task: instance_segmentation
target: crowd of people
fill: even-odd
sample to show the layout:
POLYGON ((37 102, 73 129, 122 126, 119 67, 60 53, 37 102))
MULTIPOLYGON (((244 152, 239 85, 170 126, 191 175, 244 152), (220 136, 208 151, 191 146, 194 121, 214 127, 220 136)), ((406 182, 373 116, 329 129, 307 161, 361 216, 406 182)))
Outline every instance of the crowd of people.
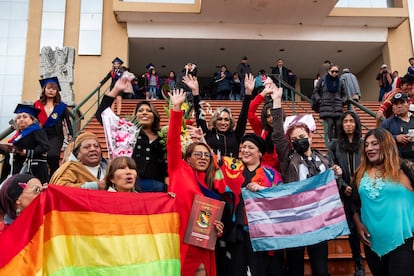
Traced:
MULTIPOLYGON (((304 275, 305 249, 308 253, 313 275, 328 276, 328 240, 304 246, 272 251, 253 251, 242 190, 254 192, 307 179, 331 169, 335 174, 350 234, 349 239, 356 276, 365 275, 360 243, 363 243, 366 260, 373 275, 414 275, 413 235, 414 231, 414 160, 414 118, 409 111, 414 75, 408 74, 399 79, 395 90, 384 91, 384 100, 377 114, 378 121, 385 116, 379 127, 369 131, 362 139, 362 127, 358 116, 353 110, 343 111, 347 99, 359 100, 361 92, 353 75, 346 67, 340 77, 338 66, 326 62, 326 71, 315 83, 315 101, 319 103, 319 117, 327 122, 329 142, 326 155, 312 147, 312 128, 298 116, 284 128, 285 114, 281 103, 290 97, 285 87, 267 77, 256 78, 253 74, 244 56, 235 75, 230 73, 225 64, 215 78, 218 84, 217 95, 220 99, 232 98, 231 82, 238 77, 242 106, 237 122, 229 107, 216 108, 209 123, 201 115, 199 83, 196 74, 196 64, 188 63, 177 79, 172 71, 166 82, 165 92, 170 104, 168 134, 165 146, 160 135, 160 115, 151 101, 157 98, 156 90, 160 85, 154 66, 150 63, 143 77, 149 82, 145 100, 139 101, 134 111, 134 118, 138 123, 139 129, 131 156, 116 157, 109 161, 102 155, 102 147, 95 133, 85 132, 77 136, 69 160, 59 165, 60 151, 64 139, 72 140, 73 135, 66 104, 61 101, 59 81, 55 78, 41 79, 42 94, 34 105, 19 104, 15 111, 16 132, 9 140, 12 165, 10 175, 1 185, 0 198, 1 232, 6 230, 32 200, 50 185, 56 185, 113 192, 169 192, 175 194, 180 215, 180 237, 181 275, 201 276, 222 275, 278 275, 304 275), (210 250, 185 243, 184 237, 195 195, 201 195, 226 202, 222 220, 213 222, 217 241, 216 250, 210 250), (182 148, 181 133, 183 122, 182 106, 188 99, 188 93, 195 111, 197 127, 189 130, 192 141, 186 148, 182 148), (252 95, 258 80, 261 89, 256 96, 252 95), (255 133, 245 133, 248 120, 255 133), (263 103, 261 116, 256 116, 256 111, 263 103)), ((102 125, 102 113, 130 89, 133 81, 121 71, 122 60, 115 58, 111 70, 99 86, 112 79, 110 90, 103 98, 96 112, 96 117, 102 125)), ((273 73, 283 76, 288 84, 293 83, 293 72, 283 66, 283 60, 279 59, 273 73)))

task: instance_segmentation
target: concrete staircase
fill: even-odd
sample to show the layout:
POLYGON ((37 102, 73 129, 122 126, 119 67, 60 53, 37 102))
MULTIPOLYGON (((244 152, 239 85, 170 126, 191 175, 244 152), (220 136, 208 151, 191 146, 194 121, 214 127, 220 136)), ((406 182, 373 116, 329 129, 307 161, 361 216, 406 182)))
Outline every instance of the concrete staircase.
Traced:
MULTIPOLYGON (((354 269, 354 264, 352 260, 352 256, 347 237, 340 237, 336 239, 329 241, 329 271, 332 276, 349 276, 353 275, 354 269)), ((317 129, 313 136, 313 147, 323 152, 327 151, 324 143, 323 134, 323 129, 322 120, 319 119, 319 115, 311 110, 309 103, 305 102, 297 102, 295 106, 295 112, 298 114, 313 114, 317 125, 317 129)), ((241 106, 241 102, 235 101, 222 101, 208 100, 212 112, 219 106, 225 106, 231 108, 234 117, 237 119, 240 113, 241 106)), ((97 120, 94 119, 86 126, 85 131, 94 132, 98 136, 104 151, 104 155, 107 156, 107 151, 103 129, 97 120)), ((375 127, 375 119, 357 108, 356 111, 359 115, 363 126, 363 135, 367 132, 366 127, 370 129, 375 127)), ((123 100, 121 117, 130 118, 133 114, 135 106, 138 100, 123 100)), ((168 120, 164 108, 168 106, 167 102, 163 100, 157 100, 153 102, 160 114, 161 118, 161 126, 168 125, 168 120)), ((291 115, 295 113, 290 102, 283 102, 283 108, 287 115, 291 115)), ((363 105, 373 111, 377 110, 378 106, 378 102, 362 102, 363 105)), ((310 266, 306 255, 305 270, 305 275, 312 275, 310 266)), ((372 275, 369 271, 368 266, 364 260, 366 275, 372 275)), ((251 126, 248 123, 246 133, 252 132, 251 126)), ((211 114, 207 113, 207 121, 210 120, 211 114)), ((257 111, 257 115, 260 116, 261 107, 257 111)), ((194 112, 191 117, 194 118, 194 112)))

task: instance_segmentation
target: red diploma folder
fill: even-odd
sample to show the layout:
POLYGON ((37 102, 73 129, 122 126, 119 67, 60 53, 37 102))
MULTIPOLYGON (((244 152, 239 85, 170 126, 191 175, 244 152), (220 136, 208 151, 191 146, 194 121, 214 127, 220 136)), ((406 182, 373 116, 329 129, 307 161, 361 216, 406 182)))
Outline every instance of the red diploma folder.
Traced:
POLYGON ((225 204, 224 202, 200 195, 196 195, 194 199, 184 239, 184 242, 188 244, 208 249, 214 250, 217 237, 217 232, 214 225, 214 220, 221 220, 222 215, 225 204))

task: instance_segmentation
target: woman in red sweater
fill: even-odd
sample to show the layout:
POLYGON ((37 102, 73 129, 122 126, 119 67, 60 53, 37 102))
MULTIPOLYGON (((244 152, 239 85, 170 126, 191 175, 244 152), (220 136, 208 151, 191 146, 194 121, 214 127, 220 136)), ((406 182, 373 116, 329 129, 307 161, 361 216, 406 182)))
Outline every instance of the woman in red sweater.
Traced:
POLYGON ((249 107, 248 116, 248 120, 255 134, 261 137, 265 142, 265 152, 262 157, 262 164, 267 165, 279 171, 280 171, 280 167, 275 145, 273 143, 271 138, 273 129, 272 124, 273 119, 270 110, 273 104, 268 103, 263 106, 260 119, 256 114, 256 110, 265 100, 266 96, 271 95, 270 91, 267 89, 263 89, 252 101, 249 107))
MULTIPOLYGON (((182 153, 181 141, 180 139, 183 113, 180 107, 187 97, 181 88, 181 91, 175 90, 170 94, 170 101, 172 105, 172 109, 170 113, 170 119, 167 142, 169 183, 169 191, 176 194, 176 199, 177 209, 180 215, 180 231, 181 275, 186 276, 216 276, 215 256, 214 251, 186 244, 183 241, 194 197, 198 194, 220 200, 220 196, 225 190, 225 186, 222 180, 214 180, 216 169, 213 155, 211 149, 204 143, 199 142, 190 144, 186 151, 185 160, 181 159, 182 153)), ((223 223, 219 221, 214 222, 218 237, 223 233, 223 223)))

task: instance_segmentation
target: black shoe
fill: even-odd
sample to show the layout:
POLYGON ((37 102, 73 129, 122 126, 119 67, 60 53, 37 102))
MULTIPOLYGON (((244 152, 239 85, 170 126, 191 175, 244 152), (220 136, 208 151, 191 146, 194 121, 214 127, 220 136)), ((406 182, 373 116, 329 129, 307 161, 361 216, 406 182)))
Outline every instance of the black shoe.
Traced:
POLYGON ((364 267, 362 261, 362 260, 360 261, 356 261, 355 264, 355 269, 354 276, 365 276, 365 272, 364 267))

